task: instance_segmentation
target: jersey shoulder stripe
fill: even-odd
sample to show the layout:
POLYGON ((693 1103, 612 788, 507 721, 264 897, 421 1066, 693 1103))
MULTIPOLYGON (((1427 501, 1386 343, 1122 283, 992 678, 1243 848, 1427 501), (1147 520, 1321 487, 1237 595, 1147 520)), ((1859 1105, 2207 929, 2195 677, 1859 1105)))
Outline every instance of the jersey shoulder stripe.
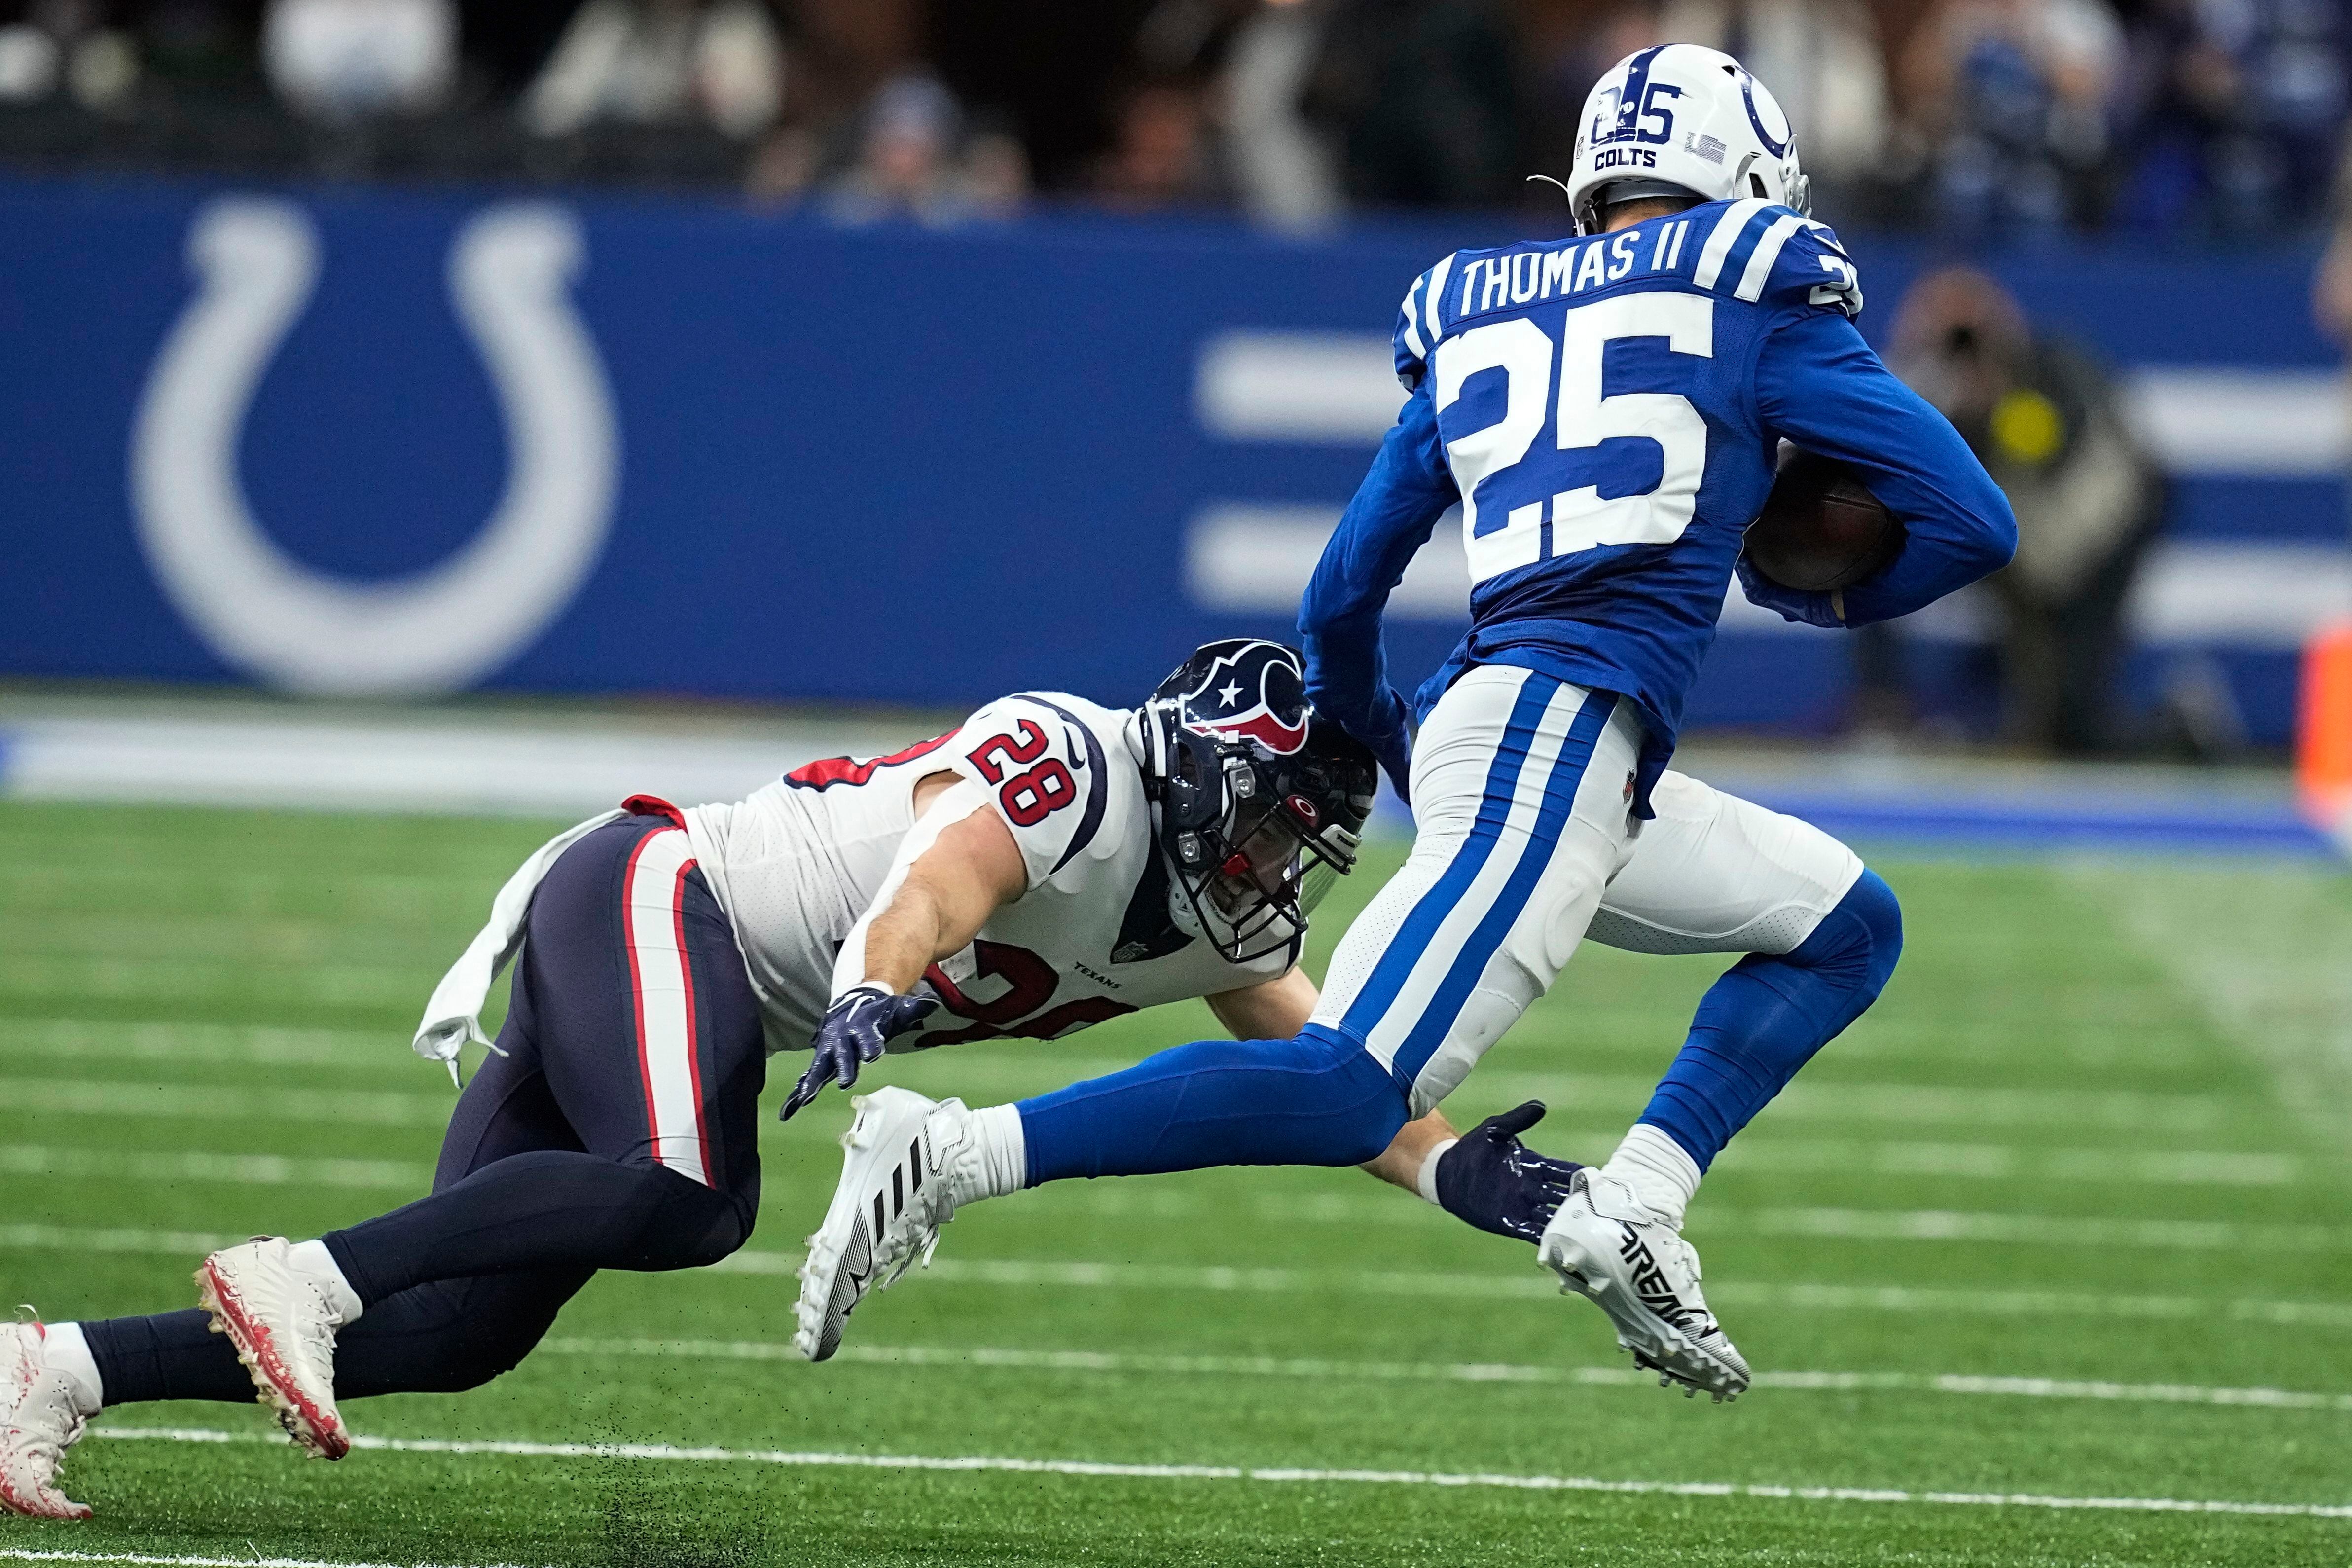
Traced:
POLYGON ((1770 205, 1758 197, 1732 202, 1717 221, 1703 246, 1693 276, 1693 282, 1701 289, 1714 289, 1730 258, 1732 253, 1755 217, 1770 205))
POLYGON ((878 770, 919 760, 942 746, 955 736, 953 731, 887 755, 864 759, 847 756, 814 760, 784 774, 781 782, 793 788, 823 791, 837 784, 865 786, 878 770))
POLYGON ((1120 716, 1066 693, 1020 693, 994 700, 975 711, 955 733, 946 764, 982 789, 1021 850, 1031 888, 1041 885, 1094 846, 1112 805, 1113 778, 1103 734, 1113 732, 1120 716))
POLYGON ((1457 251, 1442 258, 1429 275, 1429 286, 1425 296, 1424 308, 1427 339, 1433 345, 1441 334, 1441 306, 1446 284, 1457 256, 1457 251))
POLYGON ((1083 742, 1087 779, 1082 816, 1067 846, 1048 873, 1049 877, 1087 847, 1098 834, 1107 809, 1110 781, 1104 751, 1093 727, 1066 708, 1046 697, 1030 692, 1022 695, 1061 716, 1083 742))
POLYGON ((1440 301, 1457 253, 1449 255, 1416 278, 1402 302, 1392 342, 1395 374, 1409 393, 1417 387, 1425 374, 1428 357, 1441 334, 1440 301))
POLYGON ((1758 239, 1734 291, 1734 298, 1750 301, 1760 300, 1772 268, 1790 236, 1806 221, 1791 210, 1775 216, 1758 239))
POLYGON ((1754 197, 1725 204, 1715 216, 1700 208, 1696 219, 1710 226, 1691 276, 1692 284, 1746 302, 1782 306, 1836 308, 1850 316, 1860 313, 1863 302, 1857 268, 1828 226, 1790 209, 1754 197))

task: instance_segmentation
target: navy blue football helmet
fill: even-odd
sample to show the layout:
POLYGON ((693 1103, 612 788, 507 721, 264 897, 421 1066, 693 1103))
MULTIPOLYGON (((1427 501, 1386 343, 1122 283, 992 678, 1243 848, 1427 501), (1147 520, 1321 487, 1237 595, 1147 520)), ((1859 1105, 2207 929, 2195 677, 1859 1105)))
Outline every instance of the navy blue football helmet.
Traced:
POLYGON ((1306 699, 1303 661, 1297 649, 1265 639, 1235 638, 1203 645, 1162 681, 1140 712, 1146 779, 1171 883, 1170 915, 1180 931, 1209 940, 1230 963, 1245 963, 1280 950, 1305 934, 1309 914, 1338 877, 1352 869, 1377 787, 1378 766, 1370 752, 1315 711, 1306 699))

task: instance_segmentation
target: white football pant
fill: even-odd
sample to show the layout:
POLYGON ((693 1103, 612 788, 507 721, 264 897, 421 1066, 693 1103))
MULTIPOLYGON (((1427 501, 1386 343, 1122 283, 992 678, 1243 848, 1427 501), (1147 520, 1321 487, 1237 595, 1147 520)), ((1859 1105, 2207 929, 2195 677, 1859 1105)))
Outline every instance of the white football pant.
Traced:
POLYGON ((1479 666, 1465 673, 1433 710, 1417 740, 1410 781, 1419 835, 1407 862, 1350 927, 1335 953, 1313 1022, 1359 1041, 1407 1089, 1414 1118, 1434 1107, 1460 1084, 1487 1048, 1549 988, 1584 935, 1622 949, 1651 952, 1786 952, 1799 946, 1862 875, 1861 859, 1822 830, 1668 771, 1652 791, 1653 820, 1632 817, 1632 795, 1644 730, 1630 701, 1510 666, 1479 666))

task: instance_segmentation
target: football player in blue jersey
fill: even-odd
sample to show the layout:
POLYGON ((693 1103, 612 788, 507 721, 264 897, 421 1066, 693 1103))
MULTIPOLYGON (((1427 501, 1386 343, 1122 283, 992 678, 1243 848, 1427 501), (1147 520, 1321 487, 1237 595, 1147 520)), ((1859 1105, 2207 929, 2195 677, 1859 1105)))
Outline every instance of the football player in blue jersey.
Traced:
MULTIPOLYGON (((1301 614, 1311 700, 1375 752, 1419 822, 1412 857, 1345 936, 1309 1026, 1289 1040, 1196 1043, 1014 1107, 975 1112, 888 1088, 862 1100, 840 1188, 812 1253, 854 1246, 867 1278, 890 1279, 929 1250, 957 1204, 1051 1180, 1248 1163, 1361 1163, 1445 1097, 1555 978, 1584 935, 1640 951, 1744 952, 1703 1000, 1680 1054, 1613 1157, 1575 1173, 1539 1236, 1539 1259, 1610 1315, 1622 1347, 1686 1391, 1736 1396, 1751 1374, 1702 1298, 1697 1257, 1680 1234, 1685 1206, 1712 1159, 1816 1051, 1874 1001, 1900 952, 1899 910, 1886 884, 1828 837, 1666 770, 1685 703, 1735 571, 1750 599, 1816 626, 1857 626, 1912 611, 2000 567, 2015 548, 2010 507, 1951 426, 1888 373, 1852 324, 1863 303, 1855 265, 1810 210, 1791 129, 1771 95, 1728 55, 1681 44, 1642 50, 1615 65, 1588 99, 1567 190, 1577 236, 1455 253, 1412 282, 1394 333, 1405 405, 1311 579, 1301 614), (1800 593, 1765 580, 1741 554, 1785 440, 1851 464, 1906 531, 1893 561, 1840 593, 1800 593), (1392 690, 1382 664, 1380 615, 1411 557, 1458 500, 1471 574, 1472 630, 1414 700, 1392 690), (884 1209, 883 1195, 920 1174, 919 1196, 884 1209)), ((802 1300, 803 1332, 845 1312, 859 1293, 828 1279, 802 1300)), ((868 976, 893 992, 913 984, 913 971, 868 976)))

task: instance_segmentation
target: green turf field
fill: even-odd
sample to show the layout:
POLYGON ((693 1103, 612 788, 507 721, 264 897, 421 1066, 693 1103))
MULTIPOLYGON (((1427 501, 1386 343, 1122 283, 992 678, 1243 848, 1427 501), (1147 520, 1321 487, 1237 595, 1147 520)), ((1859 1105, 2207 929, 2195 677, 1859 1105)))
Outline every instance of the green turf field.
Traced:
MULTIPOLYGON (((795 1248, 830 1194, 844 1101, 768 1131, 765 1217, 740 1268, 599 1279, 520 1371, 474 1394, 355 1403, 345 1412, 369 1448, 333 1467, 301 1460, 251 1405, 110 1412, 67 1470, 100 1518, 74 1527, 0 1519, 0 1563, 47 1553, 450 1564, 1052 1563, 2352 1563, 2352 880, 2262 863, 1969 864, 1885 860, 1908 916, 1909 949, 1887 995, 1718 1163, 1692 1215, 1714 1304, 1762 1378, 1748 1400, 1716 1409, 1633 1381, 1596 1310, 1553 1294, 1526 1247, 1479 1235, 1356 1173, 1277 1170, 1064 1185, 978 1207, 946 1231, 938 1266, 863 1308, 843 1359, 816 1369, 787 1358, 795 1248), (2168 1510, 1939 1500, 1927 1494, 2176 1501, 2168 1510), (858 1466, 845 1459, 1045 1460, 1058 1468, 858 1466), (2294 1505, 2305 1512, 2212 1511, 2202 1503, 2294 1505)), ((214 1237, 319 1233, 421 1191, 452 1091, 404 1043, 427 991, 544 824, 12 805, 0 810, 0 1291, 59 1320, 190 1305, 189 1268, 214 1237)), ((1534 1142, 1599 1158, 1641 1104, 1716 965, 1585 948, 1560 985, 1448 1107, 1463 1121, 1540 1093, 1555 1109, 1534 1142)), ((979 1102, 1045 1089, 1212 1028, 1192 1006, 1045 1044, 957 1047, 881 1075, 979 1102)))

